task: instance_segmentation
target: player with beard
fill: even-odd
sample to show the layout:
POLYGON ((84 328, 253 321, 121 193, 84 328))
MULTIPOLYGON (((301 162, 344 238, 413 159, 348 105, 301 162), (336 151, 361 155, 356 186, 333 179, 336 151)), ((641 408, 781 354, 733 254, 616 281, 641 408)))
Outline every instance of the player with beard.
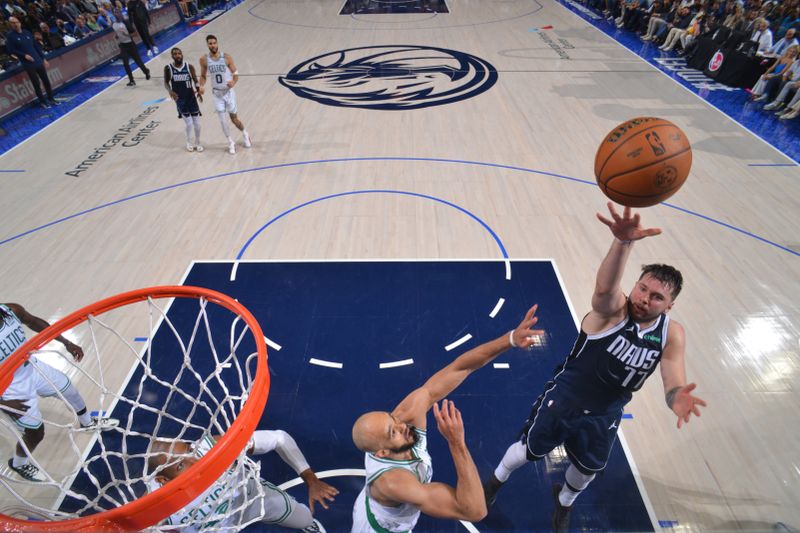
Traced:
POLYGON ((374 411, 361 415, 353 426, 352 437, 357 447, 365 453, 366 482, 354 505, 352 532, 405 532, 414 528, 421 512, 434 517, 474 521, 482 520, 486 513, 486 507, 477 470, 465 443, 464 428, 460 413, 452 401, 444 400, 440 410, 437 403, 457 388, 471 373, 487 364, 511 347, 529 348, 542 332, 530 329, 538 320, 534 315, 538 306, 533 306, 516 329, 465 353, 427 380, 423 385, 412 392, 391 412, 374 411), (427 450, 427 412, 433 408, 439 431, 448 442, 458 478, 456 488, 432 481, 432 462, 427 450))
POLYGON ((231 121, 242 133, 244 147, 251 148, 251 141, 243 123, 238 117, 238 107, 234 87, 240 78, 231 55, 220 52, 216 36, 209 34, 206 38, 209 53, 200 57, 201 76, 200 75, 198 96, 203 96, 206 79, 210 77, 214 105, 224 133, 228 142, 228 150, 230 154, 235 154, 235 142, 231 136, 229 127, 224 115, 228 113, 231 121))
POLYGON ((641 228, 639 214, 632 215, 631 209, 626 207, 621 217, 609 202, 610 220, 598 214, 598 219, 610 228, 615 240, 598 270, 591 311, 583 318, 579 335, 570 354, 536 401, 517 441, 509 447, 493 475, 484 486, 487 506, 494 503, 497 492, 513 471, 528 463, 542 458, 557 446, 563 444, 570 462, 563 487, 559 483, 553 486, 554 504, 553 527, 556 532, 567 531, 573 502, 606 465, 615 440, 624 407, 660 363, 666 403, 678 418, 677 427, 689 422, 691 415, 700 416, 699 406, 706 406, 704 401, 692 395, 695 383, 687 384, 684 358, 685 336, 683 327, 667 315, 682 287, 682 276, 674 267, 661 264, 646 265, 628 297, 621 290, 621 278, 634 241, 660 234, 660 229, 641 228))
POLYGON ((174 63, 164 66, 164 84, 170 96, 177 104, 178 117, 183 119, 185 123, 186 150, 191 151, 203 152, 203 147, 200 141, 200 134, 201 130, 200 121, 201 114, 198 103, 198 97, 202 102, 202 98, 199 94, 197 75, 193 66, 184 61, 181 48, 174 47, 170 52, 174 63), (194 143, 192 139, 192 129, 194 133, 194 143))

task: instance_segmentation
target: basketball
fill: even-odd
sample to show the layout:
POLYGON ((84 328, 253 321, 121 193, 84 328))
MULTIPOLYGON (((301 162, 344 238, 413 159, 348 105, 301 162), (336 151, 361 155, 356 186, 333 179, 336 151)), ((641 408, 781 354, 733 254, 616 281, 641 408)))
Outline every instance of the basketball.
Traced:
POLYGON ((595 174, 598 184, 605 195, 621 205, 632 207, 649 207, 664 201, 678 191, 688 177, 692 161, 691 147, 685 134, 679 127, 667 120, 653 117, 638 117, 623 123, 607 134, 597 150, 595 161, 595 174))

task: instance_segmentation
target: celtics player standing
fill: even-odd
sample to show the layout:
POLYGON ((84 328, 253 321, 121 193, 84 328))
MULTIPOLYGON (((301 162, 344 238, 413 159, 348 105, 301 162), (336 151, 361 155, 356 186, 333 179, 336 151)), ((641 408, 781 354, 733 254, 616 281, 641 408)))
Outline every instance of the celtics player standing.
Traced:
POLYGON ((251 144, 249 136, 244 125, 237 116, 238 110, 234 87, 239 77, 231 55, 220 53, 217 39, 213 34, 206 37, 209 54, 200 57, 201 72, 199 84, 199 96, 204 95, 204 86, 208 76, 211 80, 212 93, 215 109, 218 114, 222 128, 228 142, 228 150, 230 154, 235 154, 235 143, 230 134, 230 130, 224 115, 227 111, 232 122, 242 133, 244 146, 249 148, 251 144))
POLYGON ((198 79, 193 65, 184 62, 181 48, 174 47, 170 52, 174 63, 164 66, 164 84, 171 98, 176 101, 178 116, 185 121, 186 150, 191 151, 203 152, 203 147, 200 142, 200 134, 201 130, 200 119, 201 114, 198 103, 198 95, 201 101, 203 97, 199 96, 198 79), (194 130, 194 141, 192 141, 192 130, 194 130))
POLYGON ((444 400, 440 410, 437 403, 451 393, 474 371, 484 366, 511 347, 530 348, 539 332, 530 329, 537 321, 534 305, 517 328, 492 341, 483 344, 461 355, 404 398, 392 412, 373 411, 359 417, 352 429, 353 442, 365 455, 366 482, 354 505, 352 533, 384 533, 407 532, 414 528, 421 512, 433 517, 477 521, 486 516, 486 507, 477 470, 465 442, 463 421, 452 401, 444 400), (433 408, 439 431, 448 442, 458 479, 455 488, 443 483, 432 482, 432 461, 427 449, 427 413, 433 408))
POLYGON ((645 265, 642 274, 629 295, 625 295, 620 286, 626 262, 635 241, 660 234, 662 230, 641 228, 639 216, 626 207, 621 217, 609 202, 610 219, 596 215, 611 231, 615 239, 597 274, 591 310, 583 319, 580 333, 570 354, 535 403, 518 441, 510 446, 491 477, 484 486, 487 505, 492 504, 500 487, 514 471, 530 461, 541 459, 557 446, 563 444, 570 462, 563 487, 554 484, 555 511, 552 526, 557 533, 567 531, 572 503, 605 466, 614 443, 624 407, 660 363, 667 406, 678 416, 677 427, 689 422, 691 415, 700 416, 699 406, 706 406, 704 401, 692 395, 695 383, 687 384, 684 358, 685 336, 683 327, 667 315, 682 287, 682 275, 671 266, 661 264, 645 265))

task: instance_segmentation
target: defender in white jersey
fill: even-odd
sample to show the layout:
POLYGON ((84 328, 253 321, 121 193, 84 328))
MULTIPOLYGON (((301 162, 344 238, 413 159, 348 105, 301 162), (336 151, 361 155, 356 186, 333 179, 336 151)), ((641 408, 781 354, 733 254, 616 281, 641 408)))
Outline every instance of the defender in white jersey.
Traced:
MULTIPOLYGON (((37 466, 31 463, 28 453, 32 453, 44 438, 44 427, 38 403, 38 396, 47 397, 58 396, 68 402, 77 415, 82 430, 110 429, 118 425, 118 420, 104 417, 91 416, 82 397, 66 375, 31 355, 28 360, 16 370, 11 383, 0 397, 0 409, 13 418, 22 433, 21 439, 25 446, 18 442, 14 455, 8 462, 9 467, 25 480, 41 482, 46 480, 37 466)), ((26 342, 23 324, 37 333, 50 326, 46 321, 29 313, 18 303, 0 304, 0 361, 4 361, 26 342)), ((81 348, 60 335, 56 338, 79 363, 84 355, 81 348)))
POLYGON ((251 147, 251 141, 243 123, 238 117, 238 110, 234 86, 238 81, 239 77, 231 55, 220 53, 217 39, 213 34, 206 37, 209 54, 200 57, 201 72, 199 84, 199 95, 204 95, 204 88, 207 78, 211 79, 212 93, 215 109, 218 114, 222 128, 228 142, 228 150, 230 154, 235 154, 235 143, 230 134, 229 128, 224 116, 227 111, 235 126, 242 132, 244 147, 251 147))
MULTIPOLYGON (((260 455, 275 450, 284 462, 291 466, 307 485, 309 494, 309 506, 299 503, 287 493, 263 479, 251 479, 243 484, 241 479, 227 479, 224 475, 188 505, 164 521, 163 525, 175 525, 180 532, 192 533, 208 530, 237 532, 241 525, 255 520, 268 524, 310 532, 324 532, 322 525, 313 518, 314 507, 317 503, 328 509, 327 501, 333 501, 338 492, 334 487, 318 479, 291 436, 283 430, 255 430, 248 446, 247 454, 260 455), (258 492, 258 482, 262 485, 264 496, 256 499, 249 496, 258 492)), ((215 441, 208 437, 196 443, 182 441, 162 440, 155 441, 151 444, 147 467, 150 479, 147 483, 148 489, 152 492, 181 474, 210 450, 215 441)))
POLYGON ((434 517, 478 521, 486 515, 486 507, 478 473, 464 440, 464 428, 460 413, 451 400, 443 400, 441 411, 437 403, 459 386, 469 374, 487 364, 511 347, 529 348, 541 332, 530 329, 538 320, 534 315, 538 306, 533 306, 517 328, 493 341, 481 345, 465 353, 434 375, 423 385, 409 394, 391 413, 376 411, 364 414, 354 424, 352 434, 355 445, 365 453, 366 482, 354 505, 352 532, 357 533, 377 532, 392 533, 411 531, 416 524, 421 512, 434 517), (427 450, 427 413, 432 408, 440 432, 448 442, 458 477, 456 488, 432 481, 432 462, 427 450))

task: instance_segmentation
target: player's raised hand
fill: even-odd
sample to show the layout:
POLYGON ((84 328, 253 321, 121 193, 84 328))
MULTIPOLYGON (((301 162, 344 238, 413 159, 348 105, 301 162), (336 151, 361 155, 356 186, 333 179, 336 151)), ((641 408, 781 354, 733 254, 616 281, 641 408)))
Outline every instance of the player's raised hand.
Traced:
POLYGON ((544 330, 538 329, 532 329, 534 325, 539 321, 535 314, 538 308, 538 304, 535 304, 529 309, 521 323, 511 332, 512 346, 520 348, 529 348, 535 344, 544 334, 544 330))
POLYGON ((662 232, 660 228, 644 228, 641 226, 639 213, 632 214, 631 207, 625 207, 621 217, 611 201, 607 205, 610 213, 611 219, 605 217, 599 213, 595 216, 603 223, 611 229, 613 236, 622 241, 629 241, 638 240, 646 237, 658 235, 662 232))
POLYGON ((684 423, 688 423, 692 414, 699 417, 701 413, 698 407, 707 405, 705 401, 691 394, 696 387, 696 383, 691 383, 678 389, 675 393, 670 407, 678 417, 677 426, 680 429, 684 423))
POLYGON ((315 476, 312 481, 307 482, 308 486, 309 502, 309 508, 313 516, 315 504, 318 503, 326 510, 329 508, 327 502, 334 502, 335 496, 339 494, 339 492, 336 488, 321 480, 320 480, 315 476))
POLYGON ((446 440, 451 444, 464 444, 464 434, 465 434, 463 422, 460 411, 456 408, 454 402, 444 399, 440 410, 438 403, 434 403, 433 408, 435 418, 437 422, 437 426, 439 431, 446 440))

